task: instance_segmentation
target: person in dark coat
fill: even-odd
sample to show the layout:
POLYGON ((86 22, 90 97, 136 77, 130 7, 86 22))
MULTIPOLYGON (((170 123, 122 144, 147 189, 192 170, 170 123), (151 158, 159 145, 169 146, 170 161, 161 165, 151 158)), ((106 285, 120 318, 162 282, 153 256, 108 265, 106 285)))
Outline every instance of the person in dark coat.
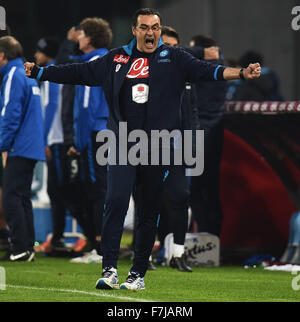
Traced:
MULTIPOLYGON (((171 131, 180 129, 181 123, 180 117, 181 97, 186 81, 195 82, 202 80, 220 81, 242 78, 256 78, 260 76, 260 65, 256 63, 249 65, 246 69, 230 68, 220 65, 209 64, 194 57, 182 49, 164 45, 161 39, 161 15, 155 10, 147 8, 137 10, 133 18, 131 27, 134 38, 129 45, 111 50, 104 56, 92 62, 65 66, 50 66, 46 68, 40 68, 33 63, 26 62, 24 66, 28 77, 64 83, 92 86, 102 86, 105 93, 110 112, 108 119, 107 126, 111 133, 115 136, 117 144, 110 145, 110 160, 104 160, 100 157, 99 162, 109 161, 106 199, 102 233, 103 259, 102 265, 103 269, 102 276, 96 283, 96 287, 100 289, 119 289, 119 281, 117 271, 117 263, 124 222, 136 176, 138 171, 143 187, 142 214, 138 220, 133 265, 125 282, 121 284, 120 288, 135 291, 145 289, 144 277, 147 271, 149 258, 155 240, 157 219, 164 181, 167 171, 171 165, 160 162, 152 162, 151 154, 161 153, 160 145, 147 150, 149 162, 145 165, 129 162, 123 150, 126 146, 126 133, 136 130, 141 130, 147 137, 156 130, 160 131, 164 130, 171 131), (113 152, 121 151, 115 158, 111 157, 113 152)), ((194 173, 201 172, 201 169, 196 169, 194 173)))

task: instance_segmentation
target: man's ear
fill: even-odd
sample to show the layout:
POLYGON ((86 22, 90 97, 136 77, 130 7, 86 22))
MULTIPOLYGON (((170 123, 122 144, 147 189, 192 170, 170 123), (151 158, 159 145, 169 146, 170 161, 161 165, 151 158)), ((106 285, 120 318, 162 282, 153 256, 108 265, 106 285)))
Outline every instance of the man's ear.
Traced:
POLYGON ((0 59, 3 59, 1 60, 5 59, 5 53, 4 52, 0 52, 0 59))
POLYGON ((136 30, 135 26, 130 27, 132 28, 132 32, 135 37, 136 37, 136 30))
POLYGON ((87 38, 88 40, 88 44, 92 46, 91 41, 91 37, 89 36, 87 38))

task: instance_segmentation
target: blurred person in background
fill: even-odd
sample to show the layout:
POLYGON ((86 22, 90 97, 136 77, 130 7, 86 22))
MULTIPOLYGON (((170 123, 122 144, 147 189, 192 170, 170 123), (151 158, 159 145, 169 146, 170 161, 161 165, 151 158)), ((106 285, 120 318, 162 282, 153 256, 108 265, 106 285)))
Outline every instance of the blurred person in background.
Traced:
POLYGON ((233 84, 235 84, 235 88, 234 92, 231 88, 231 97, 227 97, 227 99, 238 101, 284 101, 280 91, 280 82, 278 77, 276 73, 272 70, 264 65, 264 58, 262 54, 253 50, 248 50, 242 55, 238 61, 238 65, 244 68, 249 62, 254 60, 260 63, 262 67, 261 76, 259 79, 238 81, 233 84))
MULTIPOLYGON (((74 108, 75 86, 70 84, 63 84, 61 94, 61 114, 63 134, 64 140, 63 144, 65 153, 63 167, 65 171, 64 194, 64 199, 73 217, 76 218, 83 231, 83 235, 77 238, 76 242, 72 245, 73 255, 76 256, 82 256, 85 251, 90 251, 92 242, 88 240, 88 236, 91 238, 87 229, 86 220, 86 201, 85 190, 82 183, 80 163, 80 158, 76 155, 70 156, 66 153, 74 144, 74 129, 73 114, 74 108)), ((72 27, 68 30, 66 38, 61 42, 56 59, 56 65, 69 63, 80 62, 80 57, 83 53, 79 48, 79 43, 78 38, 81 32, 81 27, 78 25, 72 27)))
MULTIPOLYGON (((48 172, 47 179, 47 190, 51 204, 51 211, 53 227, 52 232, 53 234, 51 240, 50 246, 53 251, 65 250, 63 238, 65 215, 66 210, 64 204, 61 186, 61 164, 60 160, 63 153, 62 150, 63 137, 61 121, 61 85, 45 81, 47 82, 41 82, 41 98, 44 121, 44 141, 48 172)), ((57 39, 53 37, 43 37, 37 43, 35 55, 34 55, 36 63, 42 66, 49 66, 54 64, 58 49, 59 43, 57 39)))
MULTIPOLYGON (((98 132, 106 129, 106 125, 108 116, 108 107, 103 89, 99 86, 95 87, 83 86, 76 86, 74 105, 74 133, 75 137, 74 146, 70 147, 68 153, 71 157, 80 155, 80 160, 82 171, 83 182, 85 189, 87 199, 86 206, 87 219, 86 223, 90 238, 92 242, 91 251, 82 258, 77 258, 76 262, 85 261, 89 256, 92 258, 102 256, 101 243, 102 220, 103 216, 106 192, 106 166, 100 166, 96 160, 96 152, 102 144, 95 141, 98 132)), ((79 49, 84 53, 80 57, 81 62, 90 62, 98 59, 107 53, 112 41, 112 32, 109 23, 101 18, 85 18, 80 24, 81 29, 78 36, 79 49)))
POLYGON ((10 36, 0 37, 0 73, 4 76, 1 88, 1 104, 2 108, 0 122, 0 150, 2 153, 4 171, 3 182, 3 208, 7 223, 10 230, 10 237, 11 247, 4 259, 12 262, 19 261, 30 261, 34 260, 35 254, 33 249, 35 240, 32 205, 31 200, 31 186, 34 166, 38 160, 45 161, 45 156, 43 134, 43 125, 40 92, 37 82, 26 77, 24 72, 22 56, 23 52, 21 44, 13 37, 10 36))
MULTIPOLYGON (((55 255, 66 255, 70 253, 64 242, 64 237, 66 210, 69 209, 72 217, 76 218, 78 222, 84 229, 83 210, 68 202, 67 194, 77 194, 69 183, 71 174, 71 166, 64 142, 64 135, 62 123, 62 93, 63 85, 58 84, 46 81, 41 83, 41 99, 43 111, 44 123, 44 141, 48 172, 47 181, 47 191, 51 202, 52 228, 52 238, 36 248, 36 251, 42 251, 48 254, 55 255)), ((38 41, 35 56, 35 62, 41 66, 49 66, 55 64, 55 58, 57 55, 59 47, 59 40, 55 37, 43 37, 38 41)))
MULTIPOLYGON (((0 251, 5 251, 9 249, 9 231, 8 226, 6 222, 5 217, 3 210, 2 203, 2 191, 3 175, 2 154, 0 154, 0 251)), ((0 30, 0 38, 4 36, 9 36, 11 35, 11 31, 9 26, 7 24, 6 26, 6 30, 0 30)), ((4 75, 0 74, 0 87, 2 82, 3 76, 4 75)))
MULTIPOLYGON (((170 169, 164 185, 164 195, 163 197, 158 228, 158 236, 160 241, 161 247, 163 247, 165 238, 168 234, 172 232, 174 237, 173 252, 172 258, 170 262, 170 266, 184 272, 192 272, 192 268, 187 265, 184 249, 185 236, 188 229, 188 212, 189 190, 188 178, 185 174, 186 166, 177 166, 170 169)), ((175 29, 168 26, 163 26, 161 33, 161 37, 164 44, 174 47, 179 47, 179 36, 175 29)), ((183 98, 181 108, 182 120, 186 119, 186 116, 192 113, 190 102, 186 102, 186 98, 183 98)), ((183 96, 189 97, 191 88, 191 84, 187 83, 183 96)), ((190 125, 182 124, 182 128, 186 129, 192 129, 190 125)))
MULTIPOLYGON (((204 173, 200 176, 195 176, 191 177, 191 206, 193 218, 196 220, 198 232, 205 232, 220 236, 222 227, 223 214, 220 196, 220 166, 223 148, 224 124, 223 118, 225 107, 225 97, 227 89, 227 83, 223 81, 214 83, 205 81, 199 81, 194 84, 197 98, 196 104, 198 113, 199 125, 199 129, 204 131, 204 173)), ((202 35, 196 35, 191 40, 190 45, 204 48, 217 47, 216 41, 210 37, 202 35)), ((219 59, 208 60, 216 64, 223 64, 223 56, 219 51, 219 59)))
MULTIPOLYGON (((181 271, 191 272, 192 270, 187 264, 184 252, 184 247, 185 235, 188 229, 188 213, 190 190, 188 177, 185 176, 185 167, 174 167, 170 171, 165 183, 165 197, 161 213, 158 231, 159 238, 162 243, 168 233, 174 232, 174 240, 173 257, 170 262, 170 266, 181 271)), ((199 106, 202 97, 197 97, 205 92, 197 93, 197 85, 202 86, 200 81, 198 85, 186 83, 185 91, 182 100, 181 115, 182 113, 182 128, 185 130, 197 130, 202 129, 200 123, 199 117, 203 111, 199 106)), ((214 41, 209 42, 199 41, 200 36, 195 36, 191 42, 191 47, 185 49, 201 59, 204 59, 216 63, 223 63, 219 60, 220 54, 219 50, 214 41)), ((162 27, 162 39, 165 44, 177 47, 179 44, 179 35, 172 27, 162 27)), ((220 83, 202 82, 205 88, 206 83, 210 83, 211 87, 211 96, 214 88, 217 90, 220 89, 220 83)), ((207 110, 212 107, 206 107, 207 110)), ((211 113, 215 112, 213 109, 211 113)))

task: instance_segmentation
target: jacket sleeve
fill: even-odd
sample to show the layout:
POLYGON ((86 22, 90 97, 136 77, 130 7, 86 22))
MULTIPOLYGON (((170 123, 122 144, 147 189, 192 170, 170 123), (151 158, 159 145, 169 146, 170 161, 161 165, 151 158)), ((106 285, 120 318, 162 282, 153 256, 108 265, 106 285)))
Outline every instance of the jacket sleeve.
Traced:
POLYGON ((0 151, 10 151, 12 147, 17 133, 20 127, 22 120, 25 91, 26 90, 24 82, 14 74, 11 79, 8 79, 5 83, 4 105, 2 109, 1 115, 0 130, 0 151))
POLYGON ((47 80, 51 82, 63 84, 81 85, 94 86, 102 86, 106 78, 109 65, 108 59, 108 55, 104 56, 91 62, 85 63, 77 63, 65 65, 60 65, 56 66, 54 65, 43 68, 35 65, 31 73, 31 78, 35 78, 41 81, 45 81, 47 80))
POLYGON ((224 80, 223 75, 224 69, 227 67, 220 65, 214 64, 198 59, 187 52, 183 49, 177 49, 177 55, 178 65, 182 70, 185 76, 186 81, 194 83, 203 80, 209 81, 210 80, 224 80))
POLYGON ((195 57, 201 60, 204 60, 204 48, 199 46, 196 46, 192 47, 185 47, 184 49, 195 57))
POLYGON ((54 83, 48 82, 46 82, 42 85, 49 88, 48 89, 44 91, 47 96, 45 98, 48 103, 45 107, 44 131, 44 142, 45 146, 48 146, 48 138, 49 132, 52 126, 53 121, 55 117, 55 115, 58 109, 59 99, 59 85, 54 83))

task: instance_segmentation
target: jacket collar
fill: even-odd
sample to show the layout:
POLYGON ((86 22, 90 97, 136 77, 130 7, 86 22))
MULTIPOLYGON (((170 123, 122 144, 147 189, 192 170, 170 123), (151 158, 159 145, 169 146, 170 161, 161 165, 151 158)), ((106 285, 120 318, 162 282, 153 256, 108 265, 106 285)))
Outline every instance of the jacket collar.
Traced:
POLYGON ((55 62, 53 59, 52 61, 46 64, 45 67, 47 67, 55 64, 55 62))
MULTIPOLYGON (((129 44, 122 47, 126 53, 130 56, 132 55, 133 48, 136 46, 137 40, 136 42, 136 37, 134 37, 134 38, 129 44)), ((161 38, 160 37, 158 44, 157 48, 158 48, 162 45, 164 44, 161 38)))
POLYGON ((88 61, 95 56, 99 56, 101 57, 105 55, 108 51, 106 48, 98 48, 100 49, 96 49, 86 54, 81 55, 80 58, 83 61, 88 61))
POLYGON ((22 59, 21 58, 17 58, 12 60, 11 60, 6 64, 0 68, 0 74, 5 75, 11 68, 15 66, 18 67, 23 67, 24 64, 22 59))

